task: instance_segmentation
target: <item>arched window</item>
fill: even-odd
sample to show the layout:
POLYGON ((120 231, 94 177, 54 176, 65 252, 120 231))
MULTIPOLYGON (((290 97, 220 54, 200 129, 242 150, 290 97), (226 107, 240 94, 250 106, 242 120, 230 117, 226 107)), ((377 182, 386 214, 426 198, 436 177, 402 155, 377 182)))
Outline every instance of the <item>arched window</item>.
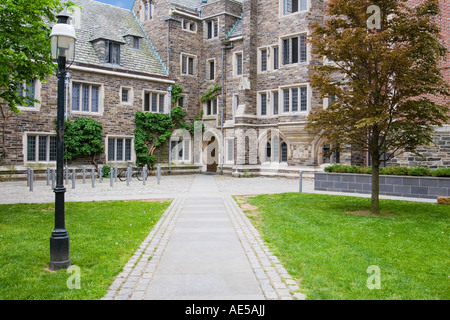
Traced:
POLYGON ((281 147, 281 162, 287 162, 287 157, 288 159, 287 152, 287 144, 284 142, 282 142, 281 147))
POLYGON ((266 147, 266 161, 271 161, 271 143, 269 142, 267 142, 266 147))

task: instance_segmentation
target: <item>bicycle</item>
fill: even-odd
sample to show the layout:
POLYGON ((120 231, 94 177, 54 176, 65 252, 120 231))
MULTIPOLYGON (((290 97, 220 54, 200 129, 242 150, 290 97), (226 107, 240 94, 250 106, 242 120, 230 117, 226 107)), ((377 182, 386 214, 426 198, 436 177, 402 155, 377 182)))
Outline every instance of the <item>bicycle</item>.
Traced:
MULTIPOLYGON (((136 178, 140 181, 142 181, 142 171, 143 171, 142 167, 134 166, 136 167, 132 167, 132 171, 131 178, 136 178)), ((121 181, 126 181, 127 179, 128 167, 127 169, 123 169, 119 172, 118 177, 120 180, 121 181)))

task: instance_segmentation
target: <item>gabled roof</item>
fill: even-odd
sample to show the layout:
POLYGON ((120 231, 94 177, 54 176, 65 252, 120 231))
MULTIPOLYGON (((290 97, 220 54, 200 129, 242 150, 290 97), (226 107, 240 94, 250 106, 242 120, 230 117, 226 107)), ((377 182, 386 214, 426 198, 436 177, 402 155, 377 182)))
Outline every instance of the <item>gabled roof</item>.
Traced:
POLYGON ((75 29, 77 36, 75 62, 95 66, 112 67, 118 70, 128 71, 148 74, 160 76, 168 76, 165 67, 141 25, 130 9, 129 10, 91 0, 71 0, 80 6, 82 10, 75 10, 72 15, 71 22, 75 29), (108 40, 121 43, 121 57, 120 66, 107 63, 97 53, 94 48, 94 42, 97 40, 108 40), (130 35, 142 38, 140 48, 136 50, 126 43, 125 37, 130 35))

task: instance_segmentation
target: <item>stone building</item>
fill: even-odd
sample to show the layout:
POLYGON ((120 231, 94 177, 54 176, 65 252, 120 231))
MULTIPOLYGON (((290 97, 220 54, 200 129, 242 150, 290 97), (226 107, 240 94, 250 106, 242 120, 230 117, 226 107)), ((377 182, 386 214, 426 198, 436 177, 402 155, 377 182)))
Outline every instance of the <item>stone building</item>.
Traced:
MULTIPOLYGON (((157 110, 166 113, 169 107, 168 89, 174 82, 168 76, 167 70, 144 29, 131 11, 90 0, 76 0, 82 9, 75 9, 69 22, 74 26, 77 35, 75 59, 69 69, 70 76, 66 81, 66 118, 72 120, 81 117, 89 117, 101 123, 103 127, 103 143, 106 151, 97 159, 104 164, 114 164, 125 165, 129 162, 135 162, 134 143, 134 115, 139 110, 157 110)), ((27 85, 30 90, 27 94, 41 102, 19 107, 21 115, 7 113, 6 146, 7 152, 3 170, 22 170, 26 167, 42 168, 55 165, 56 155, 56 129, 54 121, 57 111, 57 77, 52 75, 43 84, 32 78, 27 85)), ((91 165, 89 159, 80 159, 78 164, 91 165)))
MULTIPOLYGON (((194 164, 203 171, 221 171, 234 174, 248 171, 257 174, 296 175, 300 169, 306 171, 320 170, 324 164, 336 162, 348 164, 356 161, 355 155, 346 147, 339 153, 328 153, 329 147, 314 133, 304 129, 310 110, 323 108, 327 103, 311 87, 308 81, 311 65, 324 62, 312 56, 306 38, 310 31, 309 24, 323 20, 325 1, 319 0, 136 0, 131 11, 89 0, 75 0, 83 9, 74 11, 71 23, 75 26, 78 36, 76 58, 70 70, 68 97, 68 118, 84 116, 92 117, 103 124, 105 152, 102 157, 104 163, 123 165, 136 159, 133 146, 134 115, 138 110, 170 113, 170 86, 178 84, 183 87, 182 98, 178 103, 186 111, 188 119, 201 118, 205 129, 196 136, 173 136, 170 146, 172 164, 194 164), (211 100, 201 99, 213 88, 218 89, 211 100)), ((56 78, 52 77, 46 84, 35 83, 35 95, 42 103, 29 107, 22 107, 22 116, 11 116, 7 142, 8 154, 6 164, 15 166, 46 165, 53 160, 55 131, 52 119, 56 117, 56 78)), ((431 155, 435 160, 420 162, 408 155, 397 157, 394 162, 408 165, 450 166, 450 127, 438 129, 437 140, 438 150, 431 155)), ((443 1, 443 24, 448 42, 448 2, 443 1)), ((162 152, 158 161, 168 163, 168 155, 162 152)))

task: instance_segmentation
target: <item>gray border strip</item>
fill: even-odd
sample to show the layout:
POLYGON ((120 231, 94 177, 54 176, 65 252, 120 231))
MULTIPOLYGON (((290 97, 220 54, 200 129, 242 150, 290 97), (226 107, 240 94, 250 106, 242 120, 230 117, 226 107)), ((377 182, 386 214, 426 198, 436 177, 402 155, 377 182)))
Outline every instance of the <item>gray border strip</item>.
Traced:
POLYGON ((231 196, 226 196, 224 199, 225 206, 239 238, 254 271, 257 279, 267 300, 294 300, 292 299, 303 300, 307 297, 301 292, 296 282, 289 274, 276 256, 272 254, 267 246, 263 241, 259 233, 245 214, 231 196))
POLYGON ((150 285, 153 275, 170 238, 176 219, 181 210, 184 200, 183 198, 176 198, 165 212, 138 249, 124 267, 122 272, 117 276, 111 285, 107 293, 101 300, 139 300, 144 299, 146 291, 150 285))

